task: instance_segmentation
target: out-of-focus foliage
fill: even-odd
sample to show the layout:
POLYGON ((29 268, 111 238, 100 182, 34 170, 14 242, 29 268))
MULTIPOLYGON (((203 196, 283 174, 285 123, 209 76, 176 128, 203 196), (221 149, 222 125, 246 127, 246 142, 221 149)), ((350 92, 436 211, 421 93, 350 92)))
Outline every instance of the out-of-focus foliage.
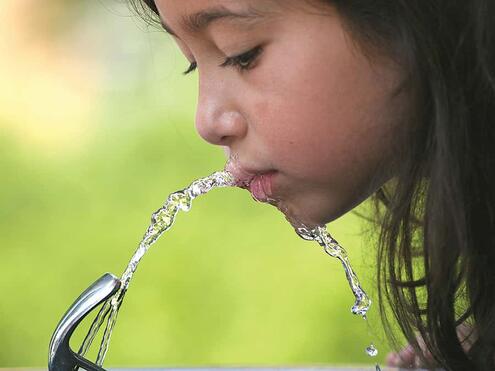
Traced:
MULTIPOLYGON (((159 207, 169 193, 186 186, 192 180, 221 168, 225 161, 220 150, 203 143, 194 131, 195 78, 180 75, 188 64, 165 35, 144 26, 122 4, 96 1, 52 1, 42 4, 33 0, 3 0, 0 6, 0 40, 5 47, 0 49, 0 166, 2 177, 0 188, 0 367, 46 365, 48 342, 59 319, 74 299, 106 270, 120 276, 147 226, 150 214, 159 207)), ((106 365, 272 365, 338 363, 371 363, 363 350, 372 339, 384 355, 385 347, 375 306, 368 324, 349 313, 353 300, 339 262, 325 255, 318 246, 298 239, 280 213, 270 206, 255 203, 245 191, 225 188, 195 201, 191 212, 179 215, 175 225, 145 256, 135 276, 118 318, 106 365)), ((373 248, 361 234, 364 223, 355 215, 349 214, 328 226, 335 237, 349 250, 353 265, 373 298, 373 248)), ((79 331, 73 345, 77 349, 83 331, 79 331)))

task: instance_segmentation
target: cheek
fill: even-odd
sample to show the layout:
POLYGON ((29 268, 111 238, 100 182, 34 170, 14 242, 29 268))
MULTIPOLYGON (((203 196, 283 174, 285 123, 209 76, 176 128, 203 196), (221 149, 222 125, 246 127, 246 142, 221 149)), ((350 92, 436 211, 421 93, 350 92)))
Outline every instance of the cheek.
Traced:
MULTIPOLYGON (((384 138, 390 130, 389 123, 389 100, 388 95, 395 77, 372 68, 367 59, 358 56, 349 48, 345 39, 339 32, 334 38, 320 41, 330 43, 332 47, 323 48, 310 45, 305 49, 291 50, 292 45, 308 45, 301 41, 290 40, 282 49, 292 55, 290 63, 274 66, 272 71, 268 65, 264 74, 258 78, 265 88, 256 101, 255 110, 258 120, 253 128, 258 138, 263 141, 275 163, 295 176, 316 178, 321 177, 353 177, 362 176, 384 157, 386 151, 384 138)), ((278 59, 284 59, 281 54, 278 59)))

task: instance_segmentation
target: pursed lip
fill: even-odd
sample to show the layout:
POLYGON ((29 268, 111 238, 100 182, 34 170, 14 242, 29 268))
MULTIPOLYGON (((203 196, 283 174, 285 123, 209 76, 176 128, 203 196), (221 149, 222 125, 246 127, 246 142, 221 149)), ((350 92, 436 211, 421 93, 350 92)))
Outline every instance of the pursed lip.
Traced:
POLYGON ((276 170, 256 170, 248 169, 238 164, 229 163, 226 168, 234 177, 235 181, 235 185, 241 188, 249 190, 252 196, 257 200, 263 202, 269 201, 272 196, 272 177, 276 174, 276 170))

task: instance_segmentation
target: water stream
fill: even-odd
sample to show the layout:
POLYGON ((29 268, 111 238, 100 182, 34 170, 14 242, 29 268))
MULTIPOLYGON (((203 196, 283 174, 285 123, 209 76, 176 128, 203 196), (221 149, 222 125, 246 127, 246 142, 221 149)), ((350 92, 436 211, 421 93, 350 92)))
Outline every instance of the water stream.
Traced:
POLYGON ((137 266, 146 252, 155 241, 166 231, 171 228, 179 210, 185 211, 189 211, 195 198, 208 192, 215 188, 221 187, 234 186, 234 178, 229 172, 216 172, 207 177, 199 179, 190 184, 187 188, 170 194, 162 207, 152 214, 151 223, 147 230, 138 247, 121 277, 121 287, 117 292, 102 305, 87 334, 79 350, 79 354, 83 356, 86 354, 106 317, 107 321, 96 361, 97 366, 102 366, 107 352, 113 328, 116 322, 118 312, 137 266))
POLYGON ((324 226, 317 226, 316 228, 310 229, 304 227, 296 228, 296 233, 303 239, 316 242, 323 247, 325 252, 332 257, 339 259, 343 266, 348 282, 356 300, 351 309, 352 314, 360 315, 365 319, 371 304, 371 301, 362 288, 356 275, 352 268, 346 251, 339 244, 328 232, 324 226))
MULTIPOLYGON (((325 252, 332 257, 340 260, 344 269, 348 283, 355 297, 355 303, 351 308, 351 312, 356 315, 360 315, 363 319, 367 320, 366 315, 371 305, 371 300, 362 288, 360 284, 357 276, 351 266, 347 252, 328 232, 325 226, 318 226, 314 228, 308 228, 303 226, 295 228, 297 234, 302 238, 309 241, 315 241, 321 246, 322 246, 325 252)), ((379 354, 377 349, 372 342, 365 350, 366 354, 371 357, 375 357, 379 354)), ((378 363, 375 367, 377 371, 381 371, 378 363)))
MULTIPOLYGON (((170 194, 163 206, 151 215, 151 223, 132 258, 121 277, 121 286, 118 292, 111 297, 102 305, 87 334, 79 350, 79 354, 83 356, 87 353, 100 328, 106 320, 105 328, 97 357, 96 364, 102 366, 107 353, 111 335, 117 319, 118 312, 137 266, 148 249, 161 235, 171 227, 179 210, 189 211, 195 198, 206 193, 215 188, 222 187, 235 186, 235 179, 228 171, 216 172, 209 176, 192 182, 187 188, 170 194)), ((324 251, 332 257, 339 259, 342 264, 351 289, 355 297, 355 302, 351 309, 351 313, 362 316, 364 320, 372 302, 360 285, 358 278, 351 266, 347 253, 329 233, 323 225, 311 229, 304 227, 296 227, 296 233, 305 240, 314 241, 323 247, 324 251)), ((378 352, 374 345, 370 344, 366 349, 366 353, 373 358, 378 352)), ((379 370, 378 364, 375 369, 379 370)))

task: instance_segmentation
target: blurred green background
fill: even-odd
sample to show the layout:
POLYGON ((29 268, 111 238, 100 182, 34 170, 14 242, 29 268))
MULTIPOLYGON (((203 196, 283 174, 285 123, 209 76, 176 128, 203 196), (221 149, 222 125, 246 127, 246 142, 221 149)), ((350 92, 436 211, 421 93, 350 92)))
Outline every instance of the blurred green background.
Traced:
MULTIPOLYGON (((193 126, 196 97, 196 76, 181 76, 188 64, 167 35, 147 26, 129 11, 124 2, 91 0, 69 1, 2 0, 0 7, 0 152, 1 186, 0 195, 0 367, 46 366, 49 338, 65 310, 87 286, 107 271, 120 275, 134 251, 149 222, 149 218, 170 193, 184 187, 193 180, 224 167, 223 152, 201 141, 193 126)), ((246 191, 223 188, 195 201, 191 212, 179 215, 174 228, 159 240, 141 262, 119 316, 106 361, 106 366, 259 365, 372 364, 363 349, 373 340, 382 360, 387 348, 375 304, 367 322, 350 314, 353 298, 339 262, 327 256, 317 245, 299 239, 277 209, 254 202, 246 191)), ((328 225, 334 237, 347 248, 354 266, 371 298, 376 297, 373 269, 375 250, 368 225, 353 212, 328 225)))

